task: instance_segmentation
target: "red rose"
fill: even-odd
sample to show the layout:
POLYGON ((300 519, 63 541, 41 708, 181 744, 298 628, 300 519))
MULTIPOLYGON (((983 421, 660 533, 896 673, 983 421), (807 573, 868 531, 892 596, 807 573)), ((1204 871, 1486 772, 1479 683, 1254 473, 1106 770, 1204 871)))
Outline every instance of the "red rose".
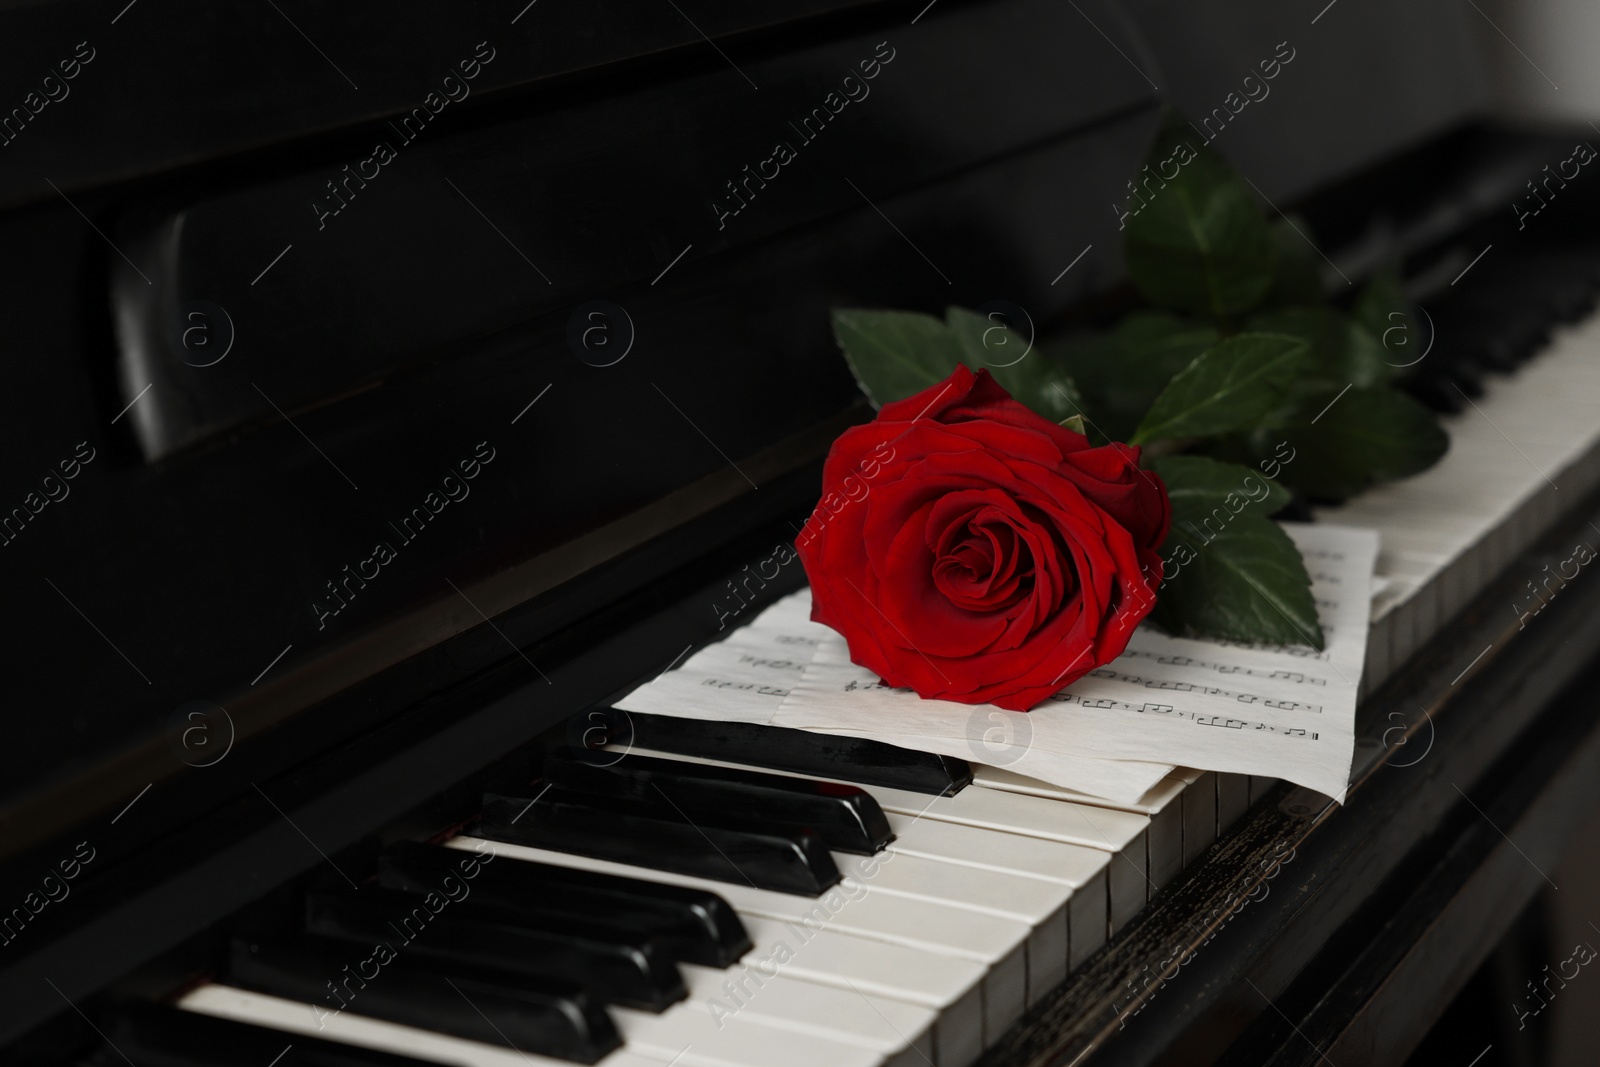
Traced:
POLYGON ((1091 448, 1086 437, 1051 422, 1011 398, 987 373, 959 367, 947 380, 907 399, 884 406, 874 422, 847 430, 833 445, 825 465, 823 499, 796 543, 812 587, 813 618, 845 636, 853 660, 897 687, 909 687, 921 696, 1026 710, 1122 652, 1133 630, 1153 607, 1162 567, 1158 552, 1172 518, 1167 492, 1156 474, 1138 469, 1140 450, 1120 443, 1091 448))

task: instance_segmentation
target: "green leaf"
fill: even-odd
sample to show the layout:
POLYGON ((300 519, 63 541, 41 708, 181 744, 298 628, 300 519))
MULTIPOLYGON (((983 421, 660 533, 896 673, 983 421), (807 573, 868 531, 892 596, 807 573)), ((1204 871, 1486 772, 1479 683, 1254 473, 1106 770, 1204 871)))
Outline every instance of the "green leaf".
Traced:
POLYGON ((1277 407, 1306 359, 1308 343, 1295 337, 1267 334, 1238 334, 1206 350, 1162 390, 1131 439, 1132 443, 1219 435, 1251 426, 1277 407))
POLYGON ((1273 237, 1252 191, 1188 124, 1173 113, 1158 135, 1143 169, 1135 176, 1126 224, 1125 251, 1131 279, 1148 300, 1159 307, 1203 314, 1224 320, 1248 310, 1259 302, 1273 281, 1276 250, 1273 237))
POLYGON ((1283 334, 1303 338, 1308 342, 1310 359, 1302 377, 1342 387, 1349 384, 1365 388, 1390 381, 1395 370, 1385 361, 1385 354, 1377 339, 1355 320, 1333 308, 1325 306, 1297 306, 1259 313, 1247 320, 1246 328, 1253 331, 1283 334))
POLYGON ((1085 417, 1081 414, 1077 414, 1060 420, 1059 425, 1069 429, 1076 433, 1087 436, 1088 432, 1085 423, 1085 417))
POLYGON ((1378 271, 1362 289, 1352 308, 1353 317, 1378 341, 1386 365, 1396 375, 1423 357, 1428 342, 1417 331, 1411 303, 1403 292, 1398 271, 1391 267, 1378 271))
POLYGON ((1175 515, 1204 516, 1221 506, 1234 513, 1248 509, 1263 515, 1271 515, 1288 504, 1292 498, 1289 491, 1251 468, 1196 455, 1173 455, 1154 458, 1148 462, 1149 468, 1159 475, 1166 485, 1175 515))
POLYGON ((1326 291, 1322 283, 1320 257, 1310 241, 1311 231, 1309 223, 1297 215, 1285 215, 1273 221, 1270 228, 1276 252, 1276 263, 1271 285, 1262 301, 1264 307, 1322 304, 1326 299, 1326 291))
POLYGON ((1173 531, 1163 549, 1165 572, 1151 617, 1169 633, 1250 642, 1310 645, 1321 650, 1326 641, 1318 622, 1308 574, 1298 550, 1282 528, 1262 515, 1241 513, 1221 525, 1215 514, 1198 517, 1175 510, 1173 531))
POLYGON ((1045 344, 1047 355, 1069 373, 1082 392, 1092 420, 1091 428, 1110 440, 1127 440, 1165 384, 1220 338, 1216 328, 1203 321, 1155 311, 1137 311, 1125 318, 1112 332, 1045 344))
POLYGON ((1406 395, 1388 388, 1350 388, 1344 392, 1330 385, 1311 389, 1249 436, 1254 452, 1265 455, 1272 441, 1287 440, 1293 456, 1283 460, 1281 479, 1295 489, 1315 498, 1338 499, 1354 495, 1373 482, 1400 479, 1428 468, 1448 450, 1449 438, 1428 409, 1406 395))
POLYGON ((893 310, 837 309, 832 314, 833 332, 861 389, 876 407, 908 397, 947 378, 962 361, 963 352, 959 341, 941 320, 925 314, 893 310))
POLYGON ((997 382, 1016 399, 1038 414, 1057 422, 1083 411, 1083 400, 1075 383, 1057 357, 1031 344, 1030 340, 998 321, 959 307, 946 308, 947 324, 960 345, 964 364, 974 370, 987 369, 997 382))

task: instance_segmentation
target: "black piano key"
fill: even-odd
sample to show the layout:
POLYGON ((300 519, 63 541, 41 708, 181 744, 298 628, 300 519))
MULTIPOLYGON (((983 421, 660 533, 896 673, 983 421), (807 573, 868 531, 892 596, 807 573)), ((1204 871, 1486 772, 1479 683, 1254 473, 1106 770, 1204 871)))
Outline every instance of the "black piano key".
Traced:
POLYGON ((353 1013, 527 1052, 592 1064, 621 1044, 610 1017, 590 994, 575 984, 480 968, 412 960, 394 946, 399 937, 365 946, 342 940, 299 934, 267 939, 234 938, 229 961, 229 978, 240 986, 310 1004, 319 1017, 348 1010, 353 1013))
POLYGON ((468 896, 457 900, 438 894, 430 904, 427 897, 369 886, 357 892, 313 892, 306 897, 306 929, 312 933, 370 944, 386 939, 409 956, 576 982, 606 1002, 658 1012, 687 996, 682 976, 668 952, 640 931, 564 913, 525 909, 519 913, 485 906, 468 896))
POLYGON ((546 864, 494 859, 493 855, 411 842, 397 842, 379 858, 379 885, 418 894, 439 891, 447 878, 460 879, 466 869, 475 871, 471 883, 472 899, 486 906, 503 907, 515 913, 536 912, 571 915, 649 934, 677 961, 726 968, 750 951, 752 944, 735 911, 720 897, 708 891, 546 864))
MULTIPOLYGON (((875 741, 855 739, 784 728, 743 723, 715 722, 615 710, 605 713, 613 725, 608 742, 718 760, 937 795, 952 795, 972 782, 972 768, 963 760, 905 749, 875 741)), ((608 740, 592 729, 589 742, 608 740)))
POLYGON ((140 1067, 347 1067, 430 1067, 434 1062, 192 1012, 164 1005, 134 1005, 119 1013, 107 1035, 119 1055, 105 1058, 107 1063, 130 1061, 140 1067))
POLYGON ((543 770, 545 780, 574 791, 624 796, 674 812, 700 825, 739 829, 813 833, 824 840, 830 849, 868 855, 881 851, 894 837, 887 820, 873 796, 858 787, 773 774, 633 755, 608 766, 593 765, 566 749, 546 757, 543 770))
POLYGON ((800 895, 817 896, 839 882, 841 877, 824 842, 816 835, 727 829, 666 817, 635 801, 548 787, 538 796, 486 795, 479 836, 640 866, 800 895))

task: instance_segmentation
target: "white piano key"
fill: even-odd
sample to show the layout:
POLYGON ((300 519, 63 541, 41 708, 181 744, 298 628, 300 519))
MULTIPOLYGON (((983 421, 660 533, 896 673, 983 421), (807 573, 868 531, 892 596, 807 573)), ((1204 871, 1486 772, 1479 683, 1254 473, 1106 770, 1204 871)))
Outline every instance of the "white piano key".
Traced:
POLYGON ((1183 854, 1185 867, 1195 863, 1217 838, 1215 776, 1212 772, 1203 772, 1182 793, 1184 836, 1183 854))
POLYGON ((627 1051, 677 1062, 686 1067, 813 1067, 824 1063, 841 1067, 879 1067, 885 1059, 881 1052, 828 1039, 820 1033, 770 1027, 737 1017, 718 1018, 681 1003, 659 1014, 612 1006, 608 1010, 627 1051))
MULTIPOLYGON (((819 898, 801 897, 586 857, 495 841, 496 856, 553 864, 702 889, 721 895, 750 927, 753 917, 779 921, 805 948, 785 942, 787 950, 811 962, 818 955, 811 952, 813 939, 829 933, 847 936, 850 940, 908 949, 911 954, 901 957, 898 965, 926 972, 935 998, 947 1003, 976 986, 983 1019, 979 1027, 1019 1016, 1025 999, 1026 941, 1030 929, 1024 924, 954 908, 836 886, 819 898)), ((446 841, 447 846, 469 850, 480 848, 480 839, 462 836, 446 841)), ((896 987, 879 987, 878 991, 893 995, 896 987)), ((847 952, 849 946, 830 946, 847 952)))
MULTIPOLYGON (((494 841, 495 855, 696 888, 718 894, 740 913, 761 916, 816 929, 832 930, 993 965, 1024 945, 1029 928, 1021 922, 959 908, 871 892, 870 883, 843 882, 817 897, 789 894, 560 852, 494 841)), ((462 836, 445 843, 453 848, 479 848, 480 839, 462 836)))
POLYGON ((886 816, 897 838, 888 847, 894 851, 1057 882, 1075 889, 1084 885, 1105 869, 1111 855, 1106 851, 999 831, 888 812, 886 816))
POLYGON ((874 787, 869 789, 885 810, 994 829, 1115 852, 1126 848, 1148 827, 1149 819, 1139 814, 982 788, 967 788, 952 796, 932 797, 903 790, 874 787))
POLYGON ((1024 1001, 1027 1005, 1065 978, 1068 938, 1067 903, 1072 891, 1060 884, 898 853, 891 849, 874 857, 834 853, 835 863, 848 881, 858 883, 869 891, 922 900, 988 913, 1027 924, 1031 930, 1026 943, 1024 1001))
POLYGON ((765 918, 740 915, 752 942, 756 973, 774 972, 789 978, 870 996, 901 1000, 935 1010, 934 1043, 936 1067, 962 1067, 977 1057, 985 1046, 983 967, 970 961, 936 955, 828 931, 815 931, 765 918))
POLYGON ((1108 899, 1106 870, 1101 870, 1087 885, 1075 891, 1069 903, 1069 971, 1077 968, 1107 941, 1110 911, 1108 899))
POLYGON ((1237 774, 1219 772, 1216 779, 1218 833, 1220 838, 1248 809, 1248 776, 1237 774))
POLYGON ((806 980, 789 974, 786 968, 773 961, 774 943, 770 938, 733 967, 726 970, 686 963, 679 964, 689 996, 684 1004, 720 1020, 735 1016, 779 1029, 822 1032, 839 1041, 872 1049, 888 1055, 912 1048, 933 1059, 933 1030, 939 1014, 933 1010, 904 1000, 806 980))
POLYGON ((1168 883, 1181 870, 1183 863, 1181 802, 1179 798, 1187 783, 1182 777, 1170 774, 1135 801, 1127 804, 1091 796, 1004 769, 980 766, 974 768, 974 785, 1007 791, 1133 812, 1150 818, 1150 825, 1142 836, 1145 852, 1146 887, 1150 895, 1168 883))
MULTIPOLYGON (((359 1015, 352 1009, 333 1014, 323 1012, 320 1020, 310 1004, 208 982, 187 993, 175 1003, 181 1009, 344 1044, 418 1058, 455 1067, 572 1067, 571 1062, 441 1034, 420 1028, 359 1015)), ((666 1061, 657 1056, 644 1055, 622 1048, 600 1059, 598 1067, 663 1067, 666 1061)))

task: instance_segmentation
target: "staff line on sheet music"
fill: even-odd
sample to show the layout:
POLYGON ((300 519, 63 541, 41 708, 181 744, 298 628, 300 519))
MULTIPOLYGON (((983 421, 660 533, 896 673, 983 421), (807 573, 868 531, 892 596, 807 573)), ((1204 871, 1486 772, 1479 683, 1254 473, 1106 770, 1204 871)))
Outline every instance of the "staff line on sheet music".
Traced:
POLYGON ((447 583, 456 591, 513 650, 549 684, 554 684, 527 656, 515 643, 511 641, 489 617, 450 579, 446 578, 447 583))
POLYGON ((45 577, 46 582, 94 629, 146 682, 148 686, 153 684, 150 680, 114 642, 57 586, 49 578, 45 577))
POLYGON ((953 284, 940 268, 880 209, 853 181, 846 177, 846 181, 895 231, 915 251, 946 281, 947 285, 953 284))
MULTIPOLYGON (((1314 648, 1315 642, 1311 638, 1283 609, 1276 601, 1272 599, 1260 585, 1246 573, 1241 571, 1240 574, 1258 593, 1265 600, 1305 639, 1305 643, 1314 648)), ((1347 684, 1355 685, 1331 659, 1325 660, 1347 684)))
POLYGON ((1539 866, 1533 862, 1521 848, 1496 824, 1489 818, 1485 812, 1452 781, 1452 786, 1496 832, 1532 866, 1556 891, 1560 889, 1539 866))
POLYGON ((292 428, 304 438, 353 488, 359 491, 359 487, 327 455, 315 442, 311 440, 285 412, 269 397, 256 383, 252 382, 252 386, 292 428))
POLYGON ((253 787, 285 820, 291 827, 317 851, 320 856, 350 884, 352 889, 359 889, 356 885, 306 833, 265 793, 257 783, 251 782, 253 787))
POLYGON ((652 385, 661 396, 714 448, 723 459, 751 485, 753 489, 759 489, 755 482, 747 476, 708 435, 674 402, 665 393, 657 384, 652 381, 652 385))

